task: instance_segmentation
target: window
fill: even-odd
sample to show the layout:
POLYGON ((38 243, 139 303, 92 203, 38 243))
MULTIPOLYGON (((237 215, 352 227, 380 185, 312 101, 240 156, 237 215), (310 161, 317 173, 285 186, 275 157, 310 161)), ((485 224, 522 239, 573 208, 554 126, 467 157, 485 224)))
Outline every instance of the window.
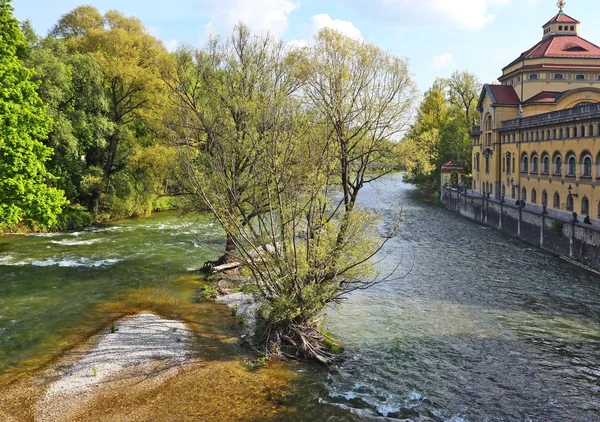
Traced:
POLYGON ((576 76, 575 74, 575 79, 578 80, 585 80, 586 78, 587 77, 583 74, 577 74, 576 76))
POLYGON ((506 173, 511 173, 511 153, 506 153, 506 173))
POLYGON ((569 211, 573 211, 573 206, 574 204, 573 197, 572 195, 568 195, 567 199, 566 208, 569 211))
POLYGON ((574 127, 573 130, 573 136, 575 139, 578 135, 578 131, 577 127, 574 127))
POLYGON ((516 193, 516 189, 513 185, 511 192, 511 198, 514 199, 515 199, 516 193))
POLYGON ((528 76, 529 80, 537 80, 538 78, 538 74, 531 74, 528 76))
POLYGON ((570 136, 570 128, 566 128, 566 138, 569 138, 570 136))
POLYGON ((574 29, 574 26, 570 26, 570 31, 574 31, 575 27, 574 29))
POLYGON ((575 177, 576 173, 576 169, 577 165, 576 159, 574 156, 570 156, 568 159, 567 176, 575 177))
POLYGON ((558 80, 563 80, 565 79, 564 74, 558 73, 557 73, 553 75, 553 79, 558 80))
POLYGON ((588 127, 588 131, 587 134, 589 137, 593 137, 593 133, 594 129, 593 125, 589 125, 588 127))
POLYGON ((514 173, 516 167, 515 164, 515 158, 513 155, 512 160, 512 167, 514 173))
POLYGON ((559 31, 562 31, 563 30, 563 26, 561 24, 559 27, 559 31))
POLYGON ((581 137, 585 137, 586 136, 585 131, 586 130, 585 126, 582 126, 581 129, 581 137))
POLYGON ((476 153, 475 160, 476 171, 480 172, 480 154, 478 153, 476 153))
POLYGON ((488 154, 484 154, 485 156, 485 172, 488 173, 489 173, 489 165, 490 163, 489 156, 488 154))
POLYGON ((553 207, 556 209, 560 209, 560 196, 557 191, 556 193, 555 191, 553 202, 553 207))
POLYGON ((531 173, 537 174, 538 172, 538 159, 537 155, 534 155, 531 161, 531 173))
POLYGON ((562 175, 562 158, 559 156, 557 156, 554 161, 554 169, 553 173, 556 175, 562 175))
POLYGON ((527 192, 525 187, 523 187, 521 193, 521 199, 522 201, 526 201, 527 199, 527 192))
POLYGON ((543 158, 542 165, 542 173, 544 174, 548 174, 549 172, 549 165, 550 161, 548 156, 547 155, 543 158))
POLYGON ((547 206, 547 192, 544 190, 543 189, 542 196, 542 204, 543 206, 547 206))
POLYGON ((557 135, 557 130, 555 129, 553 129, 553 139, 556 139, 557 135))
POLYGON ((563 137, 563 130, 562 127, 559 131, 559 138, 557 139, 562 139, 563 137))
POLYGON ((597 75, 597 80, 599 80, 600 82, 600 75, 597 75))
POLYGON ((584 215, 588 215, 589 213, 589 200, 586 198, 588 197, 583 197, 581 204, 581 214, 584 215))
POLYGON ((586 177, 591 178, 592 174, 592 158, 588 155, 589 156, 585 156, 583 162, 582 177, 586 177))
POLYGON ((531 202, 535 204, 536 202, 537 204, 537 193, 535 189, 532 189, 531 194, 531 202))
POLYGON ((501 187, 501 194, 503 198, 505 195, 505 187, 503 184, 501 187))
POLYGON ((529 161, 528 163, 528 158, 525 154, 522 158, 521 172, 526 173, 528 172, 528 167, 529 161))

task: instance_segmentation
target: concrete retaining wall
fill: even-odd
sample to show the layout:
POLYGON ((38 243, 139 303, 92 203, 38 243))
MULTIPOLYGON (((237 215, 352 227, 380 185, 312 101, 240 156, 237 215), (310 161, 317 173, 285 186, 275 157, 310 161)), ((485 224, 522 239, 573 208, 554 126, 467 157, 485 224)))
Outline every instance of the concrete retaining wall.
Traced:
POLYGON ((600 271, 600 227, 596 221, 593 225, 583 224, 582 218, 577 217, 577 221, 571 216, 531 204, 525 204, 517 205, 516 201, 500 201, 466 191, 461 191, 446 186, 443 190, 443 200, 447 208, 463 216, 488 226, 498 229, 515 236, 530 244, 537 246, 558 255, 564 256, 596 270, 600 271))

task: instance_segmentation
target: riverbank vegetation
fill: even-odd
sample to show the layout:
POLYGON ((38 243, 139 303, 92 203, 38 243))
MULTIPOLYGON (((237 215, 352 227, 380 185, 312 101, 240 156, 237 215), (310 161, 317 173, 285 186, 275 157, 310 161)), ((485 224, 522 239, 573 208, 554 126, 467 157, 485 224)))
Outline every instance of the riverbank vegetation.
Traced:
POLYGON ((455 71, 450 78, 438 78, 430 89, 426 92, 418 110, 416 120, 398 147, 398 158, 406 173, 405 180, 424 190, 432 192, 439 190, 440 177, 442 165, 448 161, 454 159, 465 167, 467 174, 471 174, 471 143, 470 134, 474 122, 479 122, 479 113, 477 105, 481 83, 475 75, 465 71, 455 71))
MULTIPOLYGON (((32 213, 32 204, 24 206, 24 212, 5 222, 4 231, 21 224, 33 229, 63 229, 112 218, 139 215, 172 204, 164 198, 177 198, 185 211, 201 213, 209 210, 227 235, 225 253, 218 263, 242 262, 242 288, 263 305, 256 343, 264 354, 332 361, 325 335, 320 331, 319 320, 328 305, 339 303, 351 291, 366 288, 383 279, 375 273, 371 260, 394 230, 380 235, 377 216, 360 206, 359 197, 364 185, 380 177, 371 173, 375 163, 393 150, 390 143, 408 129, 417 92, 406 62, 365 41, 353 39, 329 29, 321 30, 309 46, 295 49, 268 34, 256 33, 239 23, 228 38, 211 38, 205 48, 182 47, 172 54, 135 19, 112 10, 102 15, 92 6, 81 6, 63 16, 46 37, 38 37, 27 23, 22 24, 23 35, 11 15, 10 1, 1 0, 3 21, 12 31, 14 42, 3 46, 3 56, 18 74, 32 112, 18 114, 17 119, 32 115, 23 125, 23 136, 11 137, 12 127, 6 127, 2 149, 29 136, 37 149, 36 162, 22 164, 37 169, 37 198, 47 206, 46 215, 32 213)), ((19 95, 7 99, 20 108, 19 95)))

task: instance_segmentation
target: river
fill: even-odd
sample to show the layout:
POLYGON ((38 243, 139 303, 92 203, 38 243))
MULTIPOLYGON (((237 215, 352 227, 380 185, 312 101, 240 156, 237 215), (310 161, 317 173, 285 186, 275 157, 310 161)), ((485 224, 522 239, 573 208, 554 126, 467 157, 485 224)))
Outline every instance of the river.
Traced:
MULTIPOLYGON (((380 416, 402 419, 431 418, 436 421, 600 421, 600 278, 526 244, 417 199, 417 191, 402 182, 400 174, 384 177, 363 191, 362 203, 384 214, 382 229, 392 224, 401 209, 404 217, 400 232, 388 242, 378 258, 381 275, 395 271, 391 279, 365 291, 355 292, 340 309, 329 311, 326 325, 346 347, 346 360, 328 369, 312 365, 292 365, 287 369, 297 376, 288 411, 280 414, 280 420, 357 420, 380 416)), ((74 326, 94 326, 86 312, 131 290, 150 289, 155 293, 176 290, 205 260, 217 256, 223 238, 219 229, 205 217, 192 226, 173 214, 162 214, 143 220, 132 220, 76 233, 0 238, 0 372, 8 373, 49 352, 60 353, 62 341, 74 326)), ((186 300, 184 294, 172 300, 186 300)))

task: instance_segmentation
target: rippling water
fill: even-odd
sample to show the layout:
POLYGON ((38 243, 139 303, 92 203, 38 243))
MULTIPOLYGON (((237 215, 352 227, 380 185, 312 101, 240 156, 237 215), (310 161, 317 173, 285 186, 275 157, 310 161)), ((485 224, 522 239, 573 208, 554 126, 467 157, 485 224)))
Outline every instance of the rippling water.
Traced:
POLYGON ((365 410, 370 414, 403 418, 428 417, 443 421, 600 421, 600 278, 510 237, 457 216, 444 209, 417 201, 413 188, 402 183, 400 175, 393 175, 364 190, 363 202, 368 206, 383 212, 390 222, 399 207, 403 209, 404 221, 400 233, 386 245, 380 267, 383 274, 393 270, 401 258, 403 263, 396 274, 401 275, 412 266, 412 271, 403 278, 380 284, 370 290, 354 294, 340 310, 329 314, 329 329, 343 341, 350 358, 329 372, 325 388, 328 402, 365 410))
MULTIPOLYGON (((345 344, 347 358, 343 363, 328 369, 310 365, 291 366, 299 374, 298 393, 280 420, 352 421, 382 417, 456 422, 497 421, 600 421, 600 278, 512 238, 418 200, 414 189, 402 183, 400 175, 391 175, 364 189, 363 203, 383 213, 383 227, 390 226, 401 208, 404 214, 402 229, 381 251, 379 268, 384 275, 401 263, 393 279, 366 291, 354 293, 339 310, 328 313, 327 328, 345 344)), ((134 220, 74 233, 0 238, 0 374, 9 367, 46 352, 49 346, 61 343, 65 331, 87 317, 87 311, 128 291, 152 287, 151 293, 173 290, 177 278, 195 272, 205 260, 215 258, 223 245, 222 231, 207 219, 201 219, 193 226, 172 214, 160 214, 145 220, 134 220)), ((176 300, 190 300, 187 293, 176 300)))

